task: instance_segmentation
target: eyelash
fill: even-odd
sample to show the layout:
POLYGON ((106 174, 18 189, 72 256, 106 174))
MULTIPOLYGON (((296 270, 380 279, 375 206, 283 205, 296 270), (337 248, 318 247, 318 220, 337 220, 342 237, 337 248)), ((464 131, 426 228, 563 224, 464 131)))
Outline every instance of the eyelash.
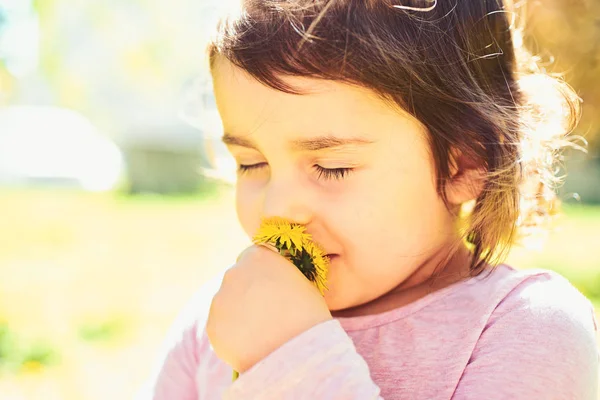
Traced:
MULTIPOLYGON (((318 179, 329 180, 341 180, 347 177, 347 175, 353 171, 353 168, 336 168, 330 169, 324 168, 318 165, 315 165, 316 171, 317 169, 318 179)), ((267 163, 258 163, 260 164, 246 165, 239 165, 239 172, 242 174, 250 172, 264 167, 267 163)))

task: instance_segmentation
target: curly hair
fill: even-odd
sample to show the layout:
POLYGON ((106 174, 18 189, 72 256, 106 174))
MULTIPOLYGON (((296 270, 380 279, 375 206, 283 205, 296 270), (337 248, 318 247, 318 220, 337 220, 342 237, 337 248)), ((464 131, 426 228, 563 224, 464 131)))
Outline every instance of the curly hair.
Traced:
POLYGON ((208 49, 212 67, 217 56, 223 56, 264 84, 281 91, 301 95, 299 90, 288 85, 282 77, 298 76, 339 81, 368 88, 411 114, 426 127, 432 155, 435 163, 438 193, 448 205, 445 186, 451 177, 455 154, 459 153, 487 172, 484 187, 476 200, 461 212, 461 236, 474 254, 471 269, 475 274, 488 264, 494 265, 502 261, 518 238, 532 233, 544 225, 557 210, 556 187, 562 178, 556 175, 562 149, 575 143, 568 137, 580 119, 580 100, 572 88, 559 77, 548 74, 537 66, 537 59, 522 46, 522 30, 517 28, 517 12, 507 0, 458 1, 414 0, 244 0, 239 12, 221 20, 208 49))

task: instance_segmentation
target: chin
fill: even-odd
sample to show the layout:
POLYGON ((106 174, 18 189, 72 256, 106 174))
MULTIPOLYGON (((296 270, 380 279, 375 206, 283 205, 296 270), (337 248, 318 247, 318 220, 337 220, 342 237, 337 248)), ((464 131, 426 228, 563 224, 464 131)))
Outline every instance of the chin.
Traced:
POLYGON ((346 298, 340 296, 336 296, 335 291, 326 291, 324 298, 330 312, 335 313, 361 305, 362 303, 356 299, 346 298))
POLYGON ((335 295, 335 293, 330 290, 329 290, 325 292, 324 299, 327 305, 329 310, 332 312, 342 310, 348 307, 342 300, 340 297, 335 295))

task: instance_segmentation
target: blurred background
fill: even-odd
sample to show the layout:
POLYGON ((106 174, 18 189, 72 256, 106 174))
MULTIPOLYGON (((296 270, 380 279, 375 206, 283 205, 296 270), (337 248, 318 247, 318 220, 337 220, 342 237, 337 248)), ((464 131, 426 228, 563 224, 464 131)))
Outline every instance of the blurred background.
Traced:
MULTIPOLYGON (((0 0, 0 257, 0 399, 78 399, 131 399, 149 373, 170 324, 195 290, 218 271, 230 265, 247 242, 236 221, 233 204, 233 167, 219 140, 220 129, 205 63, 204 45, 214 21, 219 0, 104 0, 0 0)), ((548 71, 562 73, 584 100, 583 118, 576 133, 588 139, 590 152, 568 154, 565 169, 569 177, 560 191, 565 210, 544 245, 532 250, 514 249, 509 261, 524 268, 548 268, 562 273, 600 308, 600 3, 596 0, 531 0, 528 5, 528 43, 548 71)))

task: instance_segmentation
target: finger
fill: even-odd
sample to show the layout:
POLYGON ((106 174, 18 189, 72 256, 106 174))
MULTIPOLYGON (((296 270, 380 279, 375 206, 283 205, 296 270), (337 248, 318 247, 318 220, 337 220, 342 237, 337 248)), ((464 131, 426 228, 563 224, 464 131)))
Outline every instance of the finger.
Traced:
POLYGON ((247 247, 238 255, 238 256, 236 259, 236 263, 238 263, 245 254, 253 250, 254 246, 255 245, 251 245, 247 247))
POLYGON ((238 263, 246 254, 257 250, 257 247, 260 247, 265 248, 277 254, 280 254, 278 249, 273 245, 268 243, 261 243, 259 244, 254 244, 248 247, 241 252, 236 259, 236 263, 238 263))
POLYGON ((280 253, 276 246, 273 245, 269 243, 259 243, 256 245, 264 247, 278 254, 280 254, 280 253))

